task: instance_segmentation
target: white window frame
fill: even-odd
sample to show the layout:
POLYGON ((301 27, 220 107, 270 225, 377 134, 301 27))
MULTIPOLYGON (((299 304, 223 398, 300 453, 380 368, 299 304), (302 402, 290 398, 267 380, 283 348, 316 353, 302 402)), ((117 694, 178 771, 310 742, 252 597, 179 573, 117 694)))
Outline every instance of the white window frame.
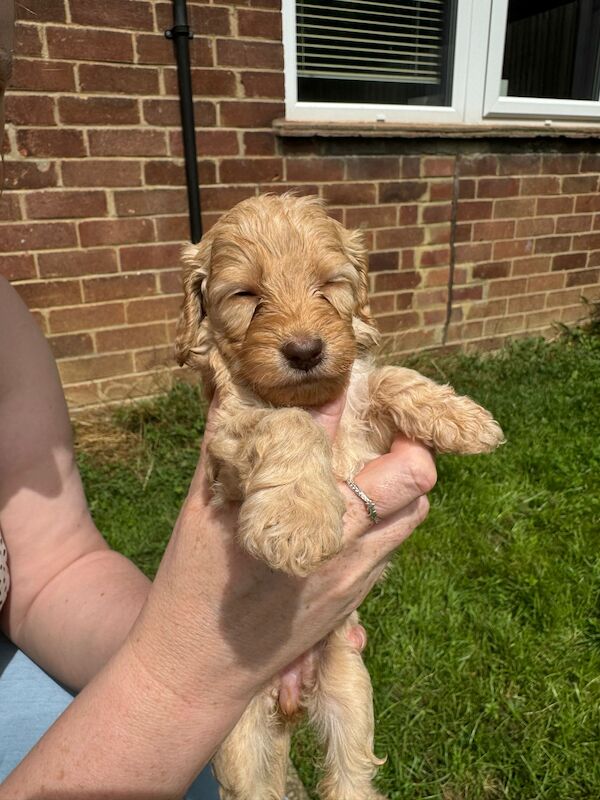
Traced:
POLYGON ((460 0, 459 6, 464 6, 463 13, 457 15, 455 43, 455 57, 452 92, 453 106, 433 106, 351 103, 299 102, 297 95, 296 13, 296 0, 282 0, 286 103, 286 118, 292 120, 317 120, 391 122, 409 122, 417 120, 425 122, 451 123, 461 123, 464 114, 466 82, 468 67, 468 45, 470 37, 470 15, 471 5, 476 0, 460 0))
POLYGON ((493 125, 512 123, 535 126, 547 121, 567 122, 571 120, 600 121, 600 102, 527 98, 500 97, 500 81, 505 43, 508 0, 458 0, 457 9, 451 106, 434 106, 350 103, 302 102, 297 98, 296 0, 282 0, 283 36, 286 104, 286 119, 293 121, 371 122, 416 124, 429 123, 444 125, 468 124, 493 125))
POLYGON ((499 95, 504 54, 508 8, 508 0, 493 0, 491 11, 488 58, 484 110, 484 115, 488 117, 530 117, 546 119, 600 119, 600 96, 594 101, 568 100, 509 97, 499 95))

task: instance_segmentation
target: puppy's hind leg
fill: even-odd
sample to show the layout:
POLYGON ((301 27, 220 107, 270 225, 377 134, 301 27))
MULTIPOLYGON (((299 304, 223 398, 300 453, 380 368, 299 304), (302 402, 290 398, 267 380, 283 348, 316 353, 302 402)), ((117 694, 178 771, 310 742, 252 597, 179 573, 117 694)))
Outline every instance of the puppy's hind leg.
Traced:
POLYGON ((282 800, 285 790, 290 741, 290 726, 278 712, 275 699, 264 691, 254 698, 233 730, 222 744, 213 760, 214 771, 220 786, 220 800, 282 800))
POLYGON ((386 800, 371 783, 378 767, 385 761, 376 757, 373 752, 374 723, 371 681, 361 656, 350 644, 347 634, 348 627, 359 619, 353 614, 346 623, 338 628, 328 639, 320 660, 315 689, 306 700, 310 718, 326 748, 325 761, 325 776, 318 786, 321 800, 386 800))

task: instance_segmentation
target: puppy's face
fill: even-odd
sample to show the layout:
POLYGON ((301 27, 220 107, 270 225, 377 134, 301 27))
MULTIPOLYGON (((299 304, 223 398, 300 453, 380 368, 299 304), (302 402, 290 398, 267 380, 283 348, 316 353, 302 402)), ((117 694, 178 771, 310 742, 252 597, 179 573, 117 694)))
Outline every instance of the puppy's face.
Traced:
POLYGON ((319 405, 337 396, 345 387, 359 346, 371 343, 374 333, 368 313, 365 251, 357 234, 347 231, 326 215, 320 203, 311 198, 265 196, 244 201, 222 218, 199 244, 186 252, 191 267, 185 278, 186 298, 178 342, 179 363, 194 363, 194 356, 211 345, 217 347, 235 382, 248 386, 263 400, 274 405, 319 405))

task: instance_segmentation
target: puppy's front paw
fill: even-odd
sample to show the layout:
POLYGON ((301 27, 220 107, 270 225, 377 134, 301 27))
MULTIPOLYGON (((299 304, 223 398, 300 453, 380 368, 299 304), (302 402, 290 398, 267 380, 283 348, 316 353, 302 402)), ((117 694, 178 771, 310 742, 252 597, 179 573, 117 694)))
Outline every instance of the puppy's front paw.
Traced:
POLYGON ((475 454, 491 452, 505 441, 503 432, 499 425, 488 411, 467 397, 463 396, 454 396, 448 400, 448 405, 445 414, 439 416, 433 423, 432 439, 434 448, 439 452, 466 454, 475 454))
POLYGON ((329 485, 311 486, 298 481, 288 485, 265 488, 247 497, 240 510, 239 523, 239 536, 241 545, 253 556, 264 561, 272 568, 300 577, 306 576, 323 562, 340 551, 342 544, 342 518, 345 511, 345 505, 332 476, 329 485))

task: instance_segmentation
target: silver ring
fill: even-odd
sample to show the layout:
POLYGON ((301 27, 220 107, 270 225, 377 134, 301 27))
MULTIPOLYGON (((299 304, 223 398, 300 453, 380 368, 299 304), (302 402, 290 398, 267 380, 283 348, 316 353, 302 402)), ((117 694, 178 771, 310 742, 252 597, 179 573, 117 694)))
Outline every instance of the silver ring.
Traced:
POLYGON ((347 486, 362 500, 366 507, 369 516, 374 525, 380 521, 378 516, 375 504, 359 486, 350 479, 346 480, 347 486))

